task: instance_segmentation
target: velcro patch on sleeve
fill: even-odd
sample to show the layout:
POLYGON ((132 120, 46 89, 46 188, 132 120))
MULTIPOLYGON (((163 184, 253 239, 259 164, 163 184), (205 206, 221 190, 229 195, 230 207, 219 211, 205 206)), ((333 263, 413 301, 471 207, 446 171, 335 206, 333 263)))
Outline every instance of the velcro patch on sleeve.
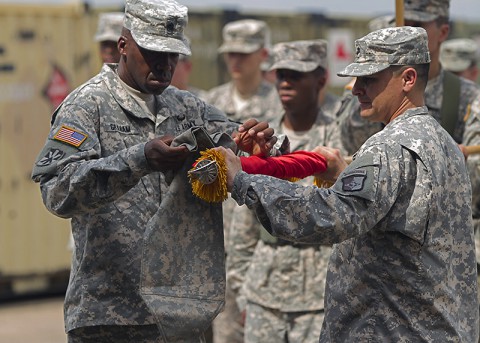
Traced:
POLYGON ((51 165, 51 164, 60 160, 65 156, 65 152, 59 149, 52 148, 47 152, 45 154, 42 158, 40 158, 36 165, 40 167, 43 167, 51 165))
POLYGON ((367 174, 366 170, 360 169, 358 169, 353 172, 349 174, 344 176, 341 180, 342 184, 342 190, 352 192, 359 191, 363 190, 365 182, 367 178, 367 174))
POLYGON ((87 138, 89 136, 77 130, 64 125, 63 124, 54 136, 53 139, 63 142, 76 147, 80 147, 87 138))

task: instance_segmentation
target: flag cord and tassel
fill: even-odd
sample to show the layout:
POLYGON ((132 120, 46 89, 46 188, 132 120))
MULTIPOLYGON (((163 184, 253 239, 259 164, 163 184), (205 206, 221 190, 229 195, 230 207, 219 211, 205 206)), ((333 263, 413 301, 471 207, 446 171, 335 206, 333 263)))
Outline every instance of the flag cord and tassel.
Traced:
MULTIPOLYGON (((292 181, 299 180, 309 176, 318 174, 325 171, 327 167, 326 159, 318 153, 306 151, 297 151, 292 153, 273 157, 249 156, 244 156, 240 157, 243 171, 250 174, 258 174, 267 175, 292 181)), ((210 149, 201 152, 199 157, 194 164, 188 175, 192 188, 193 193, 200 198, 208 202, 219 202, 224 201, 227 197, 227 169, 224 156, 215 150, 210 149)), ((324 182, 316 176, 314 182, 318 186, 325 186, 324 182)))

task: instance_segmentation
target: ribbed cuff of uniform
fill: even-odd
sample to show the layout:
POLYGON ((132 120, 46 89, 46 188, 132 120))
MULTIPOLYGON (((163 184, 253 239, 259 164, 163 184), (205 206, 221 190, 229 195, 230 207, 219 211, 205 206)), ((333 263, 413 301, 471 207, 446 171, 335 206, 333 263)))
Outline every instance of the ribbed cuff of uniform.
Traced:
POLYGON ((254 198, 247 198, 247 193, 249 188, 252 183, 252 180, 254 176, 240 170, 235 176, 233 185, 231 193, 232 198, 240 205, 246 204, 247 206, 251 203, 255 202, 257 197, 253 194, 254 198))
POLYGON ((127 156, 126 160, 133 174, 141 177, 153 172, 153 171, 149 165, 146 157, 144 152, 146 143, 142 143, 131 147, 128 149, 127 156))

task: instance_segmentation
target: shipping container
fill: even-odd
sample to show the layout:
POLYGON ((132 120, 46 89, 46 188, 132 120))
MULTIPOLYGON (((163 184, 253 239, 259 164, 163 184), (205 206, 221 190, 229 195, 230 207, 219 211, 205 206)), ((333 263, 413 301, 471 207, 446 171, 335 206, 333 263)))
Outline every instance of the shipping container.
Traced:
POLYGON ((65 287, 70 265, 70 252, 68 245, 70 232, 69 221, 58 218, 47 211, 42 202, 38 185, 33 183, 30 178, 33 163, 48 134, 52 111, 72 89, 96 73, 100 63, 94 58, 92 22, 96 20, 95 15, 87 13, 84 5, 79 2, 67 5, 53 6, 13 5, 0 4, 0 21, 2 25, 0 32, 0 299, 35 291, 42 291, 65 287))

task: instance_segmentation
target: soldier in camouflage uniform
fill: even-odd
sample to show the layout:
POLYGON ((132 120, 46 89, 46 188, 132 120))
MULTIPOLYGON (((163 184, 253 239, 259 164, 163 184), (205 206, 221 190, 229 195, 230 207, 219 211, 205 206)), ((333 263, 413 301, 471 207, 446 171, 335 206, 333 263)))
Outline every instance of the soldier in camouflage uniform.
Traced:
POLYGON ((99 45, 101 59, 103 63, 118 63, 120 56, 117 46, 118 39, 121 35, 123 26, 124 12, 108 12, 106 13, 101 13, 99 16, 97 30, 94 39, 99 45))
POLYGON ((275 118, 281 109, 281 105, 274 86, 263 78, 261 66, 268 58, 268 47, 270 43, 270 35, 268 26, 265 22, 251 19, 247 19, 227 23, 223 29, 223 43, 218 50, 224 57, 230 75, 231 81, 210 90, 206 97, 206 101, 225 112, 230 119, 241 122, 246 118, 256 118, 260 120, 267 120, 275 118))
MULTIPOLYGON (((65 299, 65 324, 69 342, 204 342, 203 333, 223 307, 225 283, 224 247, 221 206, 207 203, 193 196, 186 174, 199 154, 192 143, 193 127, 209 136, 226 139, 239 125, 230 121, 223 113, 189 93, 169 86, 179 54, 191 54, 182 33, 187 22, 187 8, 171 0, 127 0, 124 27, 118 44, 121 55, 120 64, 105 64, 100 73, 72 92, 55 112, 49 136, 34 166, 32 178, 39 183, 45 205, 53 213, 63 218, 71 218, 74 246, 70 280, 65 299)), ((266 152, 276 142, 267 123, 251 120, 242 126, 249 131, 234 140, 241 149, 248 151, 259 147, 266 152)))
MULTIPOLYGON (((227 23, 223 29, 223 42, 217 51, 223 55, 230 77, 231 81, 210 90, 205 97, 206 102, 224 111, 231 120, 242 122, 246 118, 253 118, 270 121, 281 113, 281 104, 274 85, 265 80, 260 66, 268 60, 268 48, 270 44, 270 32, 266 22, 250 19, 246 19, 227 23)), ((232 291, 227 279, 226 309, 216 319, 213 326, 215 343, 243 343, 243 329, 240 313, 235 303, 235 295, 232 291)), ((225 240, 227 246, 229 241, 230 225, 235 202, 229 197, 223 204, 225 240)))
MULTIPOLYGON (((379 131, 383 128, 383 124, 378 122, 370 122, 360 116, 360 105, 357 98, 352 94, 352 90, 355 79, 354 77, 344 88, 343 94, 340 100, 340 106, 336 112, 337 120, 339 123, 342 144, 349 155, 352 155, 359 149, 366 139, 379 131)), ((367 24, 370 32, 378 30, 383 28, 392 27, 392 22, 395 18, 391 15, 385 15, 373 19, 367 24)))
MULTIPOLYGON (((245 206, 236 206, 234 213, 231 230, 229 253, 227 258, 228 276, 234 290, 239 290, 237 301, 241 310, 246 310, 245 333, 245 341, 263 343, 296 342, 300 343, 317 342, 324 317, 324 290, 328 261, 331 251, 331 247, 311 244, 298 244, 271 236, 261 225, 253 212, 245 206)), ((289 137, 291 150, 310 150, 319 145, 338 146, 339 137, 334 118, 325 113, 318 106, 319 89, 325 87, 327 62, 327 43, 322 40, 310 40, 281 43, 274 46, 273 53, 274 61, 271 67, 277 74, 277 89, 286 112, 271 124, 277 133, 285 134, 289 137)), ((313 176, 299 182, 310 186, 313 182, 313 176)))
MULTIPOLYGON (((181 54, 178 61, 172 80, 171 85, 176 87, 181 90, 186 90, 190 92, 200 98, 205 99, 206 91, 195 87, 190 84, 190 76, 193 69, 193 63, 191 60, 190 56, 185 55, 181 54)), ((190 41, 187 36, 186 38, 188 42, 190 47, 191 47, 190 41)))
POLYGON ((463 154, 455 142, 428 113, 424 103, 424 91, 428 78, 429 55, 427 34, 424 29, 406 26, 375 31, 356 41, 356 59, 338 75, 358 77, 352 91, 360 99, 362 116, 386 124, 384 129, 367 140, 349 166, 333 148, 317 147, 315 151, 324 154, 328 162, 328 170, 322 174, 323 178, 337 181, 329 190, 303 186, 266 176, 245 174, 241 169, 239 158, 229 150, 216 148, 227 156, 227 186, 236 201, 254 210, 265 228, 280 238, 305 243, 335 244, 329 263, 325 299, 326 313, 319 342, 477 342, 478 336, 479 314, 477 304, 476 270, 471 212, 471 188, 463 154))
MULTIPOLYGON (((477 271, 480 271, 480 154, 472 154, 468 156, 467 163, 469 171, 472 188, 472 209, 473 221, 475 236, 477 271)), ((466 122, 464 145, 480 145, 480 96, 478 96, 472 105, 472 110, 471 114, 466 122)), ((478 280, 480 286, 480 275, 478 280)))
POLYGON ((457 75, 465 78, 473 82, 477 82, 479 71, 477 63, 479 58, 479 46, 474 40, 466 38, 459 38, 445 41, 441 46, 440 55, 440 61, 443 68, 457 75))
MULTIPOLYGON (((465 126, 465 118, 467 118, 473 101, 479 92, 476 84, 466 79, 457 77, 447 72, 442 68, 439 57, 441 44, 447 39, 449 32, 449 0, 407 0, 405 4, 405 25, 426 28, 429 40, 429 51, 432 59, 429 75, 429 79, 425 93, 425 103, 430 113, 452 136, 457 143, 462 143, 465 126), (452 84, 458 84, 454 88, 452 84)), ((338 113, 341 118, 340 125, 342 131, 342 139, 346 145, 354 140, 351 137, 343 134, 345 132, 356 136, 355 141, 362 143, 372 134, 381 129, 378 124, 359 119, 358 107, 352 109, 347 113, 338 113)))

